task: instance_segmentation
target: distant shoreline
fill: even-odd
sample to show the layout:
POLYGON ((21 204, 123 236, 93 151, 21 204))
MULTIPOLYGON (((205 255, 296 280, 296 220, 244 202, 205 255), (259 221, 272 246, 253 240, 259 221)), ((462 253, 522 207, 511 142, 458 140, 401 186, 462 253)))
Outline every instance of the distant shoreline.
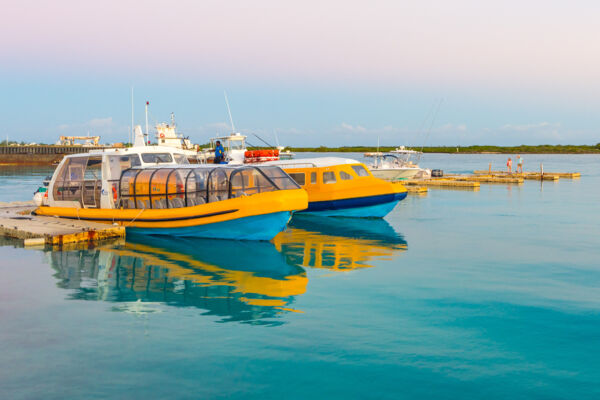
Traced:
MULTIPOLYGON (((514 146, 467 146, 463 147, 433 146, 429 146, 422 149, 423 153, 458 154, 600 154, 600 143, 596 145, 562 145, 514 146)), ((390 152, 397 147, 381 146, 378 148, 374 146, 355 146, 329 147, 321 146, 319 147, 287 147, 291 152, 348 152, 359 153, 374 152, 378 151, 383 152, 390 152)), ((418 150, 422 150, 417 147, 410 149, 418 150)))

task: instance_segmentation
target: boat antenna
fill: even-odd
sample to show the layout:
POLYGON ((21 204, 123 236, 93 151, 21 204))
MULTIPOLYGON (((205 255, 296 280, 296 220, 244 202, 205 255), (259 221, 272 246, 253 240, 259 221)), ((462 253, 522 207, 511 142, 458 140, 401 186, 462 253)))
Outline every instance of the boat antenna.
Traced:
POLYGON ((264 140, 259 136, 256 134, 252 134, 255 136, 261 141, 267 145, 267 146, 272 148, 275 146, 273 146, 264 140))
POLYGON ((175 127, 174 112, 172 112, 171 115, 171 126, 174 127, 175 127))
POLYGON ((146 101, 145 110, 146 127, 146 131, 145 136, 146 136, 146 140, 147 142, 149 137, 148 134, 148 115, 149 101, 146 101))
POLYGON ((232 129, 232 132, 235 133, 235 129, 229 104, 227 95, 225 91, 224 90, 224 95, 227 108, 231 125, 232 129))
POLYGON ((274 132, 276 141, 277 148, 281 147, 280 146, 278 139, 278 135, 275 129, 274 128, 274 132))
POLYGON ((131 87, 131 128, 129 140, 130 143, 133 144, 134 132, 134 89, 132 85, 131 87))

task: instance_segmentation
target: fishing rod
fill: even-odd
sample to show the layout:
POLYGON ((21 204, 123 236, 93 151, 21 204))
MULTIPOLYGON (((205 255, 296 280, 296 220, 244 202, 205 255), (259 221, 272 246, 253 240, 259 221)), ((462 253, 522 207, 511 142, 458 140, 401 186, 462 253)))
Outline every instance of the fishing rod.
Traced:
POLYGON ((259 136, 257 134, 253 133, 253 135, 257 137, 257 138, 268 146, 269 147, 274 148, 276 147, 270 144, 264 140, 259 136))
POLYGON ((421 148, 421 153, 419 156, 419 162, 423 151, 425 143, 426 143, 430 135, 432 128, 433 125, 437 117, 437 115, 439 111, 443 101, 443 98, 441 98, 434 113, 428 130, 425 139, 421 148))

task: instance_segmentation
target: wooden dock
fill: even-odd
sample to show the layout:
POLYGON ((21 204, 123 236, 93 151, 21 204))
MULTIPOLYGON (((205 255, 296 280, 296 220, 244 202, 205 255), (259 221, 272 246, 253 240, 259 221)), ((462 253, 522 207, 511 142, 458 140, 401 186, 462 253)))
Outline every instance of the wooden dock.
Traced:
POLYGON ((33 204, 1 203, 0 208, 0 235, 16 238, 24 240, 24 245, 48 245, 59 246, 70 243, 94 242, 105 239, 125 237, 125 227, 85 221, 33 215, 30 213, 36 208, 33 204))
POLYGON ((577 172, 545 172, 542 174, 541 172, 533 172, 515 173, 517 172, 510 173, 506 171, 476 170, 472 172, 476 175, 483 175, 506 176, 519 176, 525 179, 531 179, 540 180, 543 174, 544 179, 545 180, 558 180, 555 178, 551 178, 553 177, 571 179, 576 179, 581 177, 581 173, 577 172))
POLYGON ((408 194, 417 195, 426 195, 428 191, 428 188, 423 186, 414 186, 408 185, 406 187, 408 194))
POLYGON ((400 182, 406 186, 415 186, 438 187, 456 188, 467 189, 472 189, 477 190, 481 187, 479 182, 463 181, 459 181, 454 178, 435 178, 431 179, 418 179, 404 180, 400 182))
POLYGON ((523 184, 525 178, 518 176, 506 176, 484 175, 478 175, 474 176, 457 176, 452 178, 458 181, 464 181, 486 183, 511 184, 523 184))

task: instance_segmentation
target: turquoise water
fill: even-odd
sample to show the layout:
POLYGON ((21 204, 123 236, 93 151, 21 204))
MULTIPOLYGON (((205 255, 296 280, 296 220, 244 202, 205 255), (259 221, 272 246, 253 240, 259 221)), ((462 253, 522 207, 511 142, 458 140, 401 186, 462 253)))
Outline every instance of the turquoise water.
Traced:
MULTIPOLYGON (((545 182, 526 181, 522 186, 483 185, 479 191, 432 190, 425 197, 409 196, 384 220, 296 218, 289 229, 270 243, 157 239, 130 236, 127 242, 113 242, 94 249, 61 251, 25 250, 6 238, 0 248, 0 399, 118 398, 376 398, 597 399, 600 392, 600 156, 525 155, 525 169, 538 169, 541 161, 546 171, 580 171, 582 179, 545 182)), ((46 171, 13 169, 0 172, 0 201, 28 200, 46 171)), ((486 168, 491 161, 498 170, 507 158, 501 155, 426 155, 420 164, 454 173, 486 168)))

